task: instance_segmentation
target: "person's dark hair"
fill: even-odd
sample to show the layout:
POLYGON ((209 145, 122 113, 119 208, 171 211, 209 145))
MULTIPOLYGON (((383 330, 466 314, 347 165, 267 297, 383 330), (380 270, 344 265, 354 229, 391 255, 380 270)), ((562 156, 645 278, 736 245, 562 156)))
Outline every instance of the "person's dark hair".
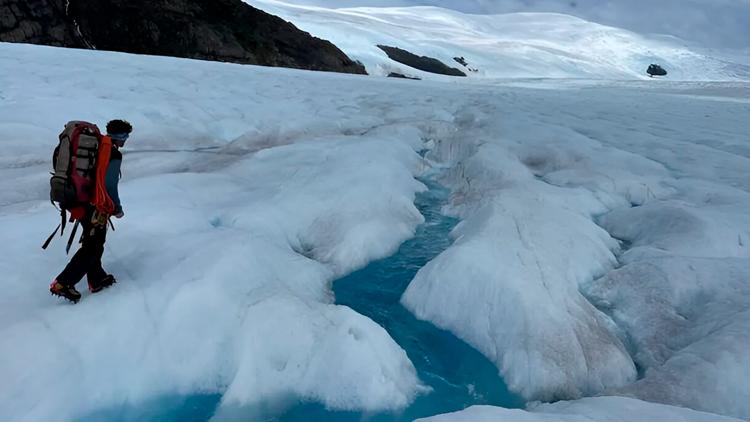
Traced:
POLYGON ((132 125, 128 122, 124 120, 117 119, 109 122, 106 127, 107 133, 112 134, 119 134, 126 133, 128 134, 132 132, 132 125))

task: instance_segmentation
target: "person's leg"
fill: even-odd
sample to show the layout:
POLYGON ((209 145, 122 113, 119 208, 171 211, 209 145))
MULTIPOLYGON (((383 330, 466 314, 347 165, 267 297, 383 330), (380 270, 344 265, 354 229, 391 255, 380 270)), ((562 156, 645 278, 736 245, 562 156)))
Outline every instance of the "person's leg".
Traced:
POLYGON ((103 279, 108 275, 103 269, 101 264, 101 260, 98 260, 90 269, 86 275, 90 286, 93 284, 97 283, 103 279))
POLYGON ((103 249, 103 245, 98 247, 96 236, 96 232, 92 231, 93 227, 91 220, 92 212, 88 212, 81 222, 82 231, 83 230, 80 247, 66 267, 50 285, 50 292, 54 295, 63 297, 75 303, 80 300, 81 295, 74 287, 89 270, 92 264, 97 258, 102 256, 99 249, 103 249))
POLYGON ((94 227, 89 240, 91 247, 92 254, 91 261, 87 274, 89 281, 102 279, 106 274, 102 267, 101 260, 103 253, 106 240, 106 226, 94 227))
POLYGON ((96 254, 92 257, 92 261, 87 274, 89 289, 92 293, 96 293, 102 289, 111 285, 115 282, 113 277, 105 272, 102 266, 101 259, 103 254, 106 237, 107 226, 97 226, 92 234, 91 243, 97 246, 96 250, 91 250, 96 254))
POLYGON ((86 275, 93 262, 96 258, 98 251, 96 243, 92 242, 91 227, 91 215, 87 213, 86 217, 81 222, 81 227, 83 231, 81 241, 81 245, 73 257, 62 272, 57 276, 56 281, 64 285, 73 287, 86 275))

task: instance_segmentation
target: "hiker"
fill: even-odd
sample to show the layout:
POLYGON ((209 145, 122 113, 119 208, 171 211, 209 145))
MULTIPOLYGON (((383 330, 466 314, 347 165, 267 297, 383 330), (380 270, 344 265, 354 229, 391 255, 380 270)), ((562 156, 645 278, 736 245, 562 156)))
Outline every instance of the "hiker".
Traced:
MULTIPOLYGON (((96 126, 83 122, 72 122, 68 124, 85 124, 95 129, 94 138, 98 140, 93 149, 112 148, 108 151, 94 151, 88 157, 89 171, 95 171, 97 175, 105 175, 104 180, 97 180, 96 176, 91 177, 94 190, 106 188, 106 192, 94 193, 90 195, 92 199, 82 204, 75 210, 70 210, 72 219, 79 221, 83 231, 80 242, 81 246, 64 269, 50 285, 50 292, 54 295, 63 297, 75 303, 81 298, 81 294, 75 289, 75 285, 86 275, 90 292, 95 293, 114 284, 116 280, 113 275, 106 273, 101 263, 109 220, 111 216, 121 219, 124 215, 118 192, 122 155, 119 149, 123 147, 132 130, 131 124, 123 120, 111 120, 106 127, 107 136, 103 137, 99 135, 96 126), (99 158, 108 156, 107 163, 93 161, 106 161, 99 158), (80 215, 75 216, 76 210, 80 215)), ((79 161, 86 161, 85 147, 80 146, 77 139, 75 144, 78 150, 75 154, 79 161)), ((80 164, 74 168, 73 173, 81 173, 80 164)), ((59 156, 56 149, 54 162, 56 167, 59 156)), ((65 208, 61 206, 63 215, 63 232, 64 230, 65 208)), ((87 171, 82 171, 83 176, 87 176, 87 171)), ((75 234, 75 226, 70 240, 75 234)), ((70 174, 66 164, 66 172, 70 174)), ((55 188, 53 183, 53 199, 55 188)))

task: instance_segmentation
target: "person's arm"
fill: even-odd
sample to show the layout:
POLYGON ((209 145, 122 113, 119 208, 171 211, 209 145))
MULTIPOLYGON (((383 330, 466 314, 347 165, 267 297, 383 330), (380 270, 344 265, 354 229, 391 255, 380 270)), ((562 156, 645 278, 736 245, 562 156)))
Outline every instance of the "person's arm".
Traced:
POLYGON ((106 175, 105 184, 107 191, 115 206, 114 216, 121 216, 123 212, 119 195, 118 186, 120 178, 121 165, 122 161, 120 160, 112 160, 109 164, 106 175))

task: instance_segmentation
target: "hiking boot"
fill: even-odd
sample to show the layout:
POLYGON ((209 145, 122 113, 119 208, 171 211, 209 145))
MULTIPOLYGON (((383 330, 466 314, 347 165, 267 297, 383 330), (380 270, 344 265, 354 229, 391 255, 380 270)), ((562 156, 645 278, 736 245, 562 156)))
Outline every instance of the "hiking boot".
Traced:
POLYGON ((50 288, 50 294, 57 296, 62 297, 76 304, 81 298, 81 294, 72 286, 66 286, 56 280, 51 283, 50 288))
POLYGON ((107 288, 116 283, 116 279, 110 274, 98 281, 94 282, 90 280, 88 281, 89 289, 91 293, 96 293, 106 288, 107 288))

